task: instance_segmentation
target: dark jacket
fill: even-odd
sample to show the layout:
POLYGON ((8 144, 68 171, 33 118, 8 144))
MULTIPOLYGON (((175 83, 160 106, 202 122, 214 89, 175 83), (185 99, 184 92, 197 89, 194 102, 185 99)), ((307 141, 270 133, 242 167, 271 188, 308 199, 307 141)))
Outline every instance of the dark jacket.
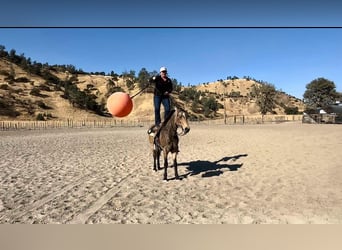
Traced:
POLYGON ((163 80, 160 75, 158 75, 150 79, 150 83, 153 83, 155 88, 154 89, 154 95, 166 97, 168 97, 168 95, 164 95, 165 92, 171 93, 173 89, 173 85, 171 79, 167 77, 166 81, 163 80))

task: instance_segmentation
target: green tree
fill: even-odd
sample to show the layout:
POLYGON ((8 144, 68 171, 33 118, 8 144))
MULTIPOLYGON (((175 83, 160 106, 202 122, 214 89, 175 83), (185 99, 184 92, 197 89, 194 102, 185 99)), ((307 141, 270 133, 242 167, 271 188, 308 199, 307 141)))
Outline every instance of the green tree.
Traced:
POLYGON ((1 45, 0 46, 0 57, 8 57, 8 52, 6 50, 5 46, 1 45))
POLYGON ((200 105, 198 100, 194 100, 191 105, 191 109, 192 111, 197 113, 198 111, 199 113, 199 109, 200 105))
POLYGON ((180 93, 182 86, 182 84, 177 82, 179 81, 178 80, 174 78, 171 78, 171 80, 173 84, 173 91, 179 93, 180 93))
POLYGON ((324 78, 317 78, 306 85, 306 90, 303 96, 304 98, 304 102, 306 106, 306 110, 310 112, 310 110, 315 110, 318 108, 325 108, 336 101, 338 98, 338 94, 336 91, 336 87, 334 82, 326 79, 324 78))
POLYGON ((275 106, 275 102, 276 92, 274 85, 270 84, 262 84, 260 85, 254 85, 251 92, 251 96, 256 98, 256 103, 259 107, 260 108, 260 112, 264 115, 268 112, 272 112, 275 106))
POLYGON ((126 85, 129 90, 133 90, 135 85, 134 86, 134 82, 130 79, 126 79, 126 85))
POLYGON ((202 100, 201 100, 203 104, 204 111, 204 115, 207 117, 211 116, 211 114, 216 112, 218 109, 219 108, 218 103, 214 97, 212 96, 208 97, 210 98, 202 98, 202 100))
POLYGON ((138 82, 138 86, 141 90, 142 89, 148 86, 149 85, 149 81, 150 75, 148 71, 147 72, 146 68, 143 68, 139 71, 137 80, 138 82))
POLYGON ((285 107, 284 110, 285 114, 290 115, 295 114, 299 114, 298 107, 285 107))

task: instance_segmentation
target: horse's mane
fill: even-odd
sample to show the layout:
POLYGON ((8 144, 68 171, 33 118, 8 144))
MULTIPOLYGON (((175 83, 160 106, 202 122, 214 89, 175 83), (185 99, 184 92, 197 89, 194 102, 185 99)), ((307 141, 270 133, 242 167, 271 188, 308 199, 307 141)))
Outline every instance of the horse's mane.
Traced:
POLYGON ((169 127, 167 126, 171 118, 174 114, 176 111, 174 108, 173 110, 171 110, 165 120, 162 122, 160 127, 159 130, 158 135, 162 129, 166 127, 169 127))

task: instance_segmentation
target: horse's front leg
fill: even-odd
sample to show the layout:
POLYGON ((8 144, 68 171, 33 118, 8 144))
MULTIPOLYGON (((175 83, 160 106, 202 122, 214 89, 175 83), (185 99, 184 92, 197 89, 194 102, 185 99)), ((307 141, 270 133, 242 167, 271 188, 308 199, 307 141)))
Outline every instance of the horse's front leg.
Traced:
POLYGON ((178 171, 177 158, 177 152, 176 152, 172 154, 173 156, 173 165, 175 173, 175 179, 179 179, 178 171))
POLYGON ((164 162, 164 176, 163 180, 166 180, 167 182, 167 176, 168 160, 167 158, 168 152, 165 151, 167 150, 163 150, 164 162))
POLYGON ((158 153, 156 149, 154 149, 153 152, 153 170, 156 171, 157 171, 157 163, 159 162, 158 153))

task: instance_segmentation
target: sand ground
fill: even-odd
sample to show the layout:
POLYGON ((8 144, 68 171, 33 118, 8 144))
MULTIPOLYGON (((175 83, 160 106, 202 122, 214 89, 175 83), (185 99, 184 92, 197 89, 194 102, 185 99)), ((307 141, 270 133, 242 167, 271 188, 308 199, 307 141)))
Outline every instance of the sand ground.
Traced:
POLYGON ((211 223, 248 224, 252 223, 263 224, 337 224, 342 223, 342 163, 341 159, 342 137, 342 125, 316 125, 296 123, 279 124, 247 125, 205 125, 191 124, 191 132, 180 139, 180 152, 178 156, 179 172, 184 178, 180 181, 173 180, 174 172, 172 168, 168 170, 169 182, 162 182, 163 171, 153 172, 152 167, 152 157, 147 138, 146 127, 94 129, 63 129, 32 131, 0 131, 0 223, 50 224, 61 223, 174 223, 186 223, 204 224, 211 223))

